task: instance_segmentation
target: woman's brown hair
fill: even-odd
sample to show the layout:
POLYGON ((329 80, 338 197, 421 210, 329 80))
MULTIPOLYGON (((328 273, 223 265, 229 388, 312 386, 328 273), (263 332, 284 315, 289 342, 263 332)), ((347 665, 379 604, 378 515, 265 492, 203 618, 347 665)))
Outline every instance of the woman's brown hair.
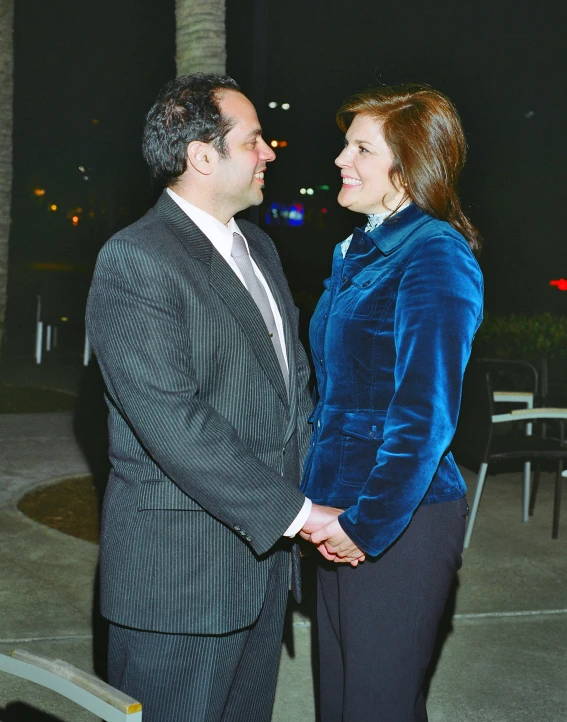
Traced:
POLYGON ((395 158, 389 173, 391 182, 397 187, 400 182, 409 197, 420 209, 436 218, 447 222, 463 235, 474 252, 479 253, 481 246, 481 236, 462 211, 458 193, 458 180, 466 158, 466 141, 459 116, 451 101, 442 93, 424 85, 406 84, 398 86, 386 86, 360 92, 347 99, 336 113, 337 125, 345 133, 356 114, 362 114, 372 117, 380 124, 386 142, 395 158))

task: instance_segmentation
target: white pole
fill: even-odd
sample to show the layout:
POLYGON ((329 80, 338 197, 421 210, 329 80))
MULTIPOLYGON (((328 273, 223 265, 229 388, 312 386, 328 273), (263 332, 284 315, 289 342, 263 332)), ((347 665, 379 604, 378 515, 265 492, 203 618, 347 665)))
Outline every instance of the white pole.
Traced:
POLYGON ((42 361, 43 332, 43 323, 40 321, 38 321, 36 327, 36 333, 35 356, 36 364, 40 365, 42 361))
POLYGON ((41 320, 41 296, 37 296, 36 321, 35 355, 36 364, 41 364, 42 358, 43 334, 43 324, 41 320))
POLYGON ((83 364, 86 368, 88 366, 92 352, 89 340, 87 335, 85 333, 85 338, 83 358, 83 364))

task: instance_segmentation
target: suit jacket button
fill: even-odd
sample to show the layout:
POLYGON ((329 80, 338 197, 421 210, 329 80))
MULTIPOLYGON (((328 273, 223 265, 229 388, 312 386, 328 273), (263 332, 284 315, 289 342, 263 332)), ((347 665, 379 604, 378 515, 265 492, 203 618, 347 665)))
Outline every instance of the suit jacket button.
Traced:
POLYGON ((241 531, 241 530, 240 526, 236 525, 235 527, 234 525, 234 529, 237 531, 241 531))
POLYGON ((246 532, 244 530, 240 530, 240 534, 244 536, 246 536, 246 532))
POLYGON ((249 542, 253 541, 251 540, 253 539, 249 536, 246 536, 246 540, 249 542))

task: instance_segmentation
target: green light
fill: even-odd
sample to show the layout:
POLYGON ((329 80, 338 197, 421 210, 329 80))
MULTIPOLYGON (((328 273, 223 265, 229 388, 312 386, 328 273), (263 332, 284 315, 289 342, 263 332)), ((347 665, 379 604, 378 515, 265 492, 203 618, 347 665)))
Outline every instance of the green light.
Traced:
POLYGON ((316 188, 319 190, 327 191, 330 190, 330 186, 328 185, 321 185, 316 188))

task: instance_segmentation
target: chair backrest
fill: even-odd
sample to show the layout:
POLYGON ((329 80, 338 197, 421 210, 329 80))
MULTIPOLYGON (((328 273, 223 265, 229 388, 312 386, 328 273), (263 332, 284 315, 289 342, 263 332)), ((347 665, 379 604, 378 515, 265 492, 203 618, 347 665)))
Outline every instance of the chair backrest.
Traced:
POLYGON ((14 650, 11 655, 0 654, 0 671, 25 679, 50 689, 71 700, 81 707, 109 722, 142 722, 142 705, 135 700, 97 678, 63 661, 35 654, 26 650, 14 650))
POLYGON ((471 361, 466 370, 464 378, 461 405, 456 433, 451 445, 451 449, 457 462, 468 468, 477 471, 481 463, 487 463, 492 436, 492 424, 493 406, 491 380, 486 364, 476 361, 471 361))
POLYGON ((485 358, 477 358, 476 363, 483 365, 490 374, 491 381, 493 389, 509 391, 527 391, 532 392, 535 396, 541 391, 538 371, 534 365, 524 360, 516 360, 485 358))

